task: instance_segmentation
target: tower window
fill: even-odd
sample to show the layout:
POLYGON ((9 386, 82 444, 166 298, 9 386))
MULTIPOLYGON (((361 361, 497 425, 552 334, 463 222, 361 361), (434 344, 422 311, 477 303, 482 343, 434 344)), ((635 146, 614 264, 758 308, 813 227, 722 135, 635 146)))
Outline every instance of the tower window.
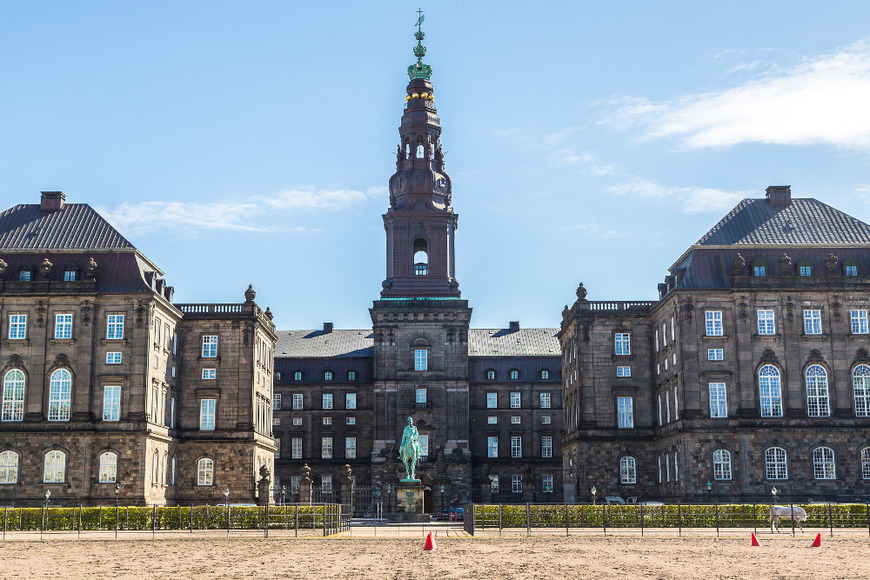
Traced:
POLYGON ((428 275, 428 245, 425 239, 419 238, 414 241, 413 248, 414 275, 428 275))
POLYGON ((416 156, 419 160, 420 159, 424 158, 425 154, 425 149, 423 143, 423 138, 420 136, 417 137, 416 156))

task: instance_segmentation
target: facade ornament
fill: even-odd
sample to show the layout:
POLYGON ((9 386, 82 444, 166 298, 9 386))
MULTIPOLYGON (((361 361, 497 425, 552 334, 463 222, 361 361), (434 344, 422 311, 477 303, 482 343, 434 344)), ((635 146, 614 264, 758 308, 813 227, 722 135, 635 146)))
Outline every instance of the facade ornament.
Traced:
POLYGON ((8 267, 8 265, 4 260, 0 259, 0 276, 4 275, 6 270, 8 267))
POLYGON ((834 295, 831 305, 832 307, 832 314, 835 321, 840 321, 841 317, 841 310, 842 304, 838 295, 834 295))
POLYGON ((682 307, 688 321, 691 322, 694 320, 694 301, 692 297, 688 296, 683 303, 682 307))
POLYGON ((792 264, 792 258, 788 256, 784 251, 778 260, 781 273, 785 273, 790 272, 792 264))
POLYGON ((569 316, 570 312, 569 306, 566 304, 563 309, 562 314, 563 320, 567 318, 569 316))
POLYGON ((40 328, 44 325, 46 311, 47 309, 44 301, 38 300, 36 308, 37 320, 37 324, 40 328))
POLYGON ((85 267, 85 276, 89 278, 95 278, 96 271, 98 266, 96 262, 93 257, 89 257, 88 261, 85 267))
POLYGON ((244 294, 246 301, 246 303, 252 303, 254 300, 256 296, 256 292, 253 288, 252 284, 249 284, 248 288, 245 292, 244 294))
POLYGON ((136 320, 137 326, 141 328, 145 324, 146 306, 143 301, 139 300, 136 305, 135 311, 136 313, 136 320))
POLYGON ((352 473, 352 469, 350 465, 349 464, 345 464, 342 469, 342 474, 345 480, 349 480, 351 477, 352 473))
MULTIPOLYGON (((418 19, 416 25, 418 29, 414 36, 418 42, 413 50, 414 54, 417 58, 417 62, 409 66, 407 72, 409 77, 412 81, 420 79, 429 81, 432 73, 431 66, 421 62, 426 53, 426 47, 422 45, 422 41, 425 37, 425 33, 422 31, 421 27, 424 17, 422 10, 418 10, 418 19)), ((415 92, 414 96, 420 97, 415 92)))
POLYGON ((748 316, 747 312, 748 310, 748 304, 744 302, 740 302, 738 305, 738 317, 741 322, 747 322, 748 316))
POLYGON ((812 349, 809 354, 808 358, 808 362, 823 363, 824 359, 821 354, 819 350, 815 349, 812 349))
POLYGON ((786 311, 787 319, 791 322, 794 318, 794 311, 795 307, 794 303, 790 296, 788 301, 786 304, 786 311))
POLYGON ((824 262, 828 272, 831 272, 835 270, 837 266, 839 261, 838 257, 831 253, 824 259, 824 262))
POLYGON ((272 320, 274 315, 273 314, 269 306, 268 308, 268 305, 264 313, 266 317, 270 320, 272 320))
POLYGON ((382 286, 384 289, 388 289, 392 287, 392 280, 391 278, 387 278, 382 282, 382 286))
POLYGON ((732 262, 732 268, 735 274, 741 274, 744 272, 746 265, 746 261, 740 253, 737 253, 732 262))
POLYGON ((772 349, 765 349, 761 357, 760 361, 762 364, 769 363, 778 364, 778 360, 775 353, 772 349))
MULTIPOLYGON (((870 362, 870 354, 867 349, 863 348, 859 348, 856 353, 856 357, 855 358, 856 362, 863 362, 865 363, 870 362)), ((12 355, 15 356, 17 355, 12 355)))
POLYGON ((310 467, 305 463, 300 470, 301 481, 310 484, 311 482, 310 475, 311 471, 310 467))
POLYGON ((39 269, 40 273, 43 277, 47 277, 50 275, 51 269, 53 266, 52 262, 49 261, 48 258, 44 258, 42 262, 39 265, 39 269))
POLYGON ((583 283, 581 282, 578 287, 576 291, 576 293, 578 300, 586 302, 587 291, 583 283))
POLYGON ((22 358, 18 353, 13 353, 9 358, 5 368, 3 369, 5 375, 5 371, 11 368, 15 368, 24 369, 24 363, 22 358))

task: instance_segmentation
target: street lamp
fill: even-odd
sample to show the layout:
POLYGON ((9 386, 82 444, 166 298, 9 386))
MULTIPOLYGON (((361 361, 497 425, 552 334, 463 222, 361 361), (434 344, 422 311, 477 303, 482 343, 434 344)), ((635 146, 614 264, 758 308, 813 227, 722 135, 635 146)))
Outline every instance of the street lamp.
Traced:
POLYGON ((42 519, 42 525, 40 531, 40 540, 42 540, 44 530, 46 522, 46 511, 50 501, 51 494, 50 490, 46 490, 44 494, 43 510, 42 519))
POLYGON ((707 485, 706 483, 707 487, 708 494, 711 494, 713 486, 712 482, 708 480, 707 485))
POLYGON ((50 490, 46 490, 44 494, 44 507, 47 508, 50 502, 51 491, 50 490))
POLYGON ((227 530, 227 538, 229 538, 230 522, 230 506, 228 501, 229 493, 230 493, 228 485, 223 492, 225 498, 225 502, 227 510, 226 520, 227 530))
POLYGON ((286 485, 282 485, 281 492, 282 504, 283 506, 286 502, 286 485))
POLYGON ((445 485, 442 484, 440 487, 441 500, 442 508, 442 513, 445 509, 445 497, 444 499, 445 491, 445 485))
POLYGON ((391 492, 392 488, 391 484, 388 484, 387 487, 388 494, 387 498, 388 502, 388 508, 387 512, 391 514, 391 492))
POLYGON ((597 491, 596 487, 593 486, 590 491, 592 495, 593 499, 593 505, 596 505, 596 495, 597 491))
POLYGON ((116 499, 116 522, 115 535, 115 539, 117 539, 119 522, 119 500, 120 486, 118 482, 114 487, 114 491, 116 499))

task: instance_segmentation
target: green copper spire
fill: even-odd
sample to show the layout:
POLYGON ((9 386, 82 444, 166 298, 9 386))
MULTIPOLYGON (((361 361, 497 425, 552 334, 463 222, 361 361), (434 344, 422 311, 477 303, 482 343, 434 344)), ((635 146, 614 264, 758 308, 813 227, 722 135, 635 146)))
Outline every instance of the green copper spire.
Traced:
POLYGON ((422 62, 422 58, 426 53, 426 47, 422 45, 422 41, 426 35, 421 28, 424 17, 422 9, 418 9, 418 19, 416 24, 418 29, 414 36, 418 42, 416 46, 413 50, 414 54, 417 58, 417 62, 408 67, 408 74, 411 80, 421 79, 426 80, 430 79, 432 72, 432 67, 422 62))

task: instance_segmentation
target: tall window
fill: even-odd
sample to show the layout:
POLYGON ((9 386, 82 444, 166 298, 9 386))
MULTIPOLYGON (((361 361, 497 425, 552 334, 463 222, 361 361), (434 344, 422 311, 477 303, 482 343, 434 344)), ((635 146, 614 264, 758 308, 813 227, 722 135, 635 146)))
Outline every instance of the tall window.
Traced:
POLYGON ((45 454, 44 459, 44 474, 43 483, 63 483, 65 480, 65 470, 66 454, 58 450, 53 450, 45 454))
POLYGON ((414 367, 415 371, 426 371, 428 368, 428 353, 427 349, 414 349, 414 367))
POLYGON ((489 475, 490 483, 490 488, 492 493, 499 493, 500 489, 500 483, 498 475, 489 475))
POLYGON ((551 474, 543 474, 542 477, 542 493, 548 494, 553 492, 554 488, 554 476, 551 474))
POLYGON ((549 380, 550 376, 550 371, 547 369, 542 369, 540 372, 540 378, 543 380, 549 380))
POLYGON ((543 409, 547 409, 551 408, 551 393, 540 393, 540 407, 543 409))
POLYGON ((808 367, 806 373, 807 402, 808 414, 811 417, 826 417, 830 415, 828 391, 827 376, 825 369, 820 365, 815 364, 808 367))
POLYGON ((200 404, 200 430, 206 431, 206 430, 215 430, 215 423, 216 399, 201 399, 200 404))
POLYGON ((331 459, 333 455, 333 437, 322 437, 322 453, 321 455, 323 459, 331 459))
POLYGON ((281 393, 273 393, 272 400, 272 404, 273 410, 280 410, 281 408, 281 400, 282 396, 281 393))
POLYGON ((347 379, 350 383, 357 380, 357 372, 353 370, 351 370, 347 372, 347 379))
POLYGON ((804 317, 804 332, 808 335, 815 335, 822 334, 821 315, 819 309, 808 309, 803 311, 804 317))
POLYGON ((509 372, 509 376, 510 380, 518 380, 519 378, 519 370, 515 369, 511 369, 509 372))
POLYGON ((762 277, 766 276, 766 265, 761 261, 756 262, 758 263, 753 263, 752 268, 753 276, 758 277, 762 277))
POLYGON ((99 458, 99 483, 115 483, 117 480, 117 461, 118 457, 116 453, 112 452, 103 452, 99 458))
POLYGON ((813 450, 813 470, 815 479, 836 479, 834 452, 831 448, 825 447, 819 447, 813 450))
POLYGON ((28 282, 26 281, 31 281, 32 277, 32 271, 26 265, 19 270, 19 275, 18 280, 28 282))
POLYGON ((345 408, 348 410, 355 410, 357 407, 357 393, 346 393, 346 401, 345 408))
POLYGON ((855 405, 856 417, 870 417, 870 366, 863 364, 856 366, 853 372, 853 382, 855 405))
POLYGON ((324 370, 323 377, 324 381, 332 381, 333 379, 333 372, 329 370, 325 371, 324 370))
POLYGON ((498 436, 487 436, 487 450, 489 458, 498 458, 498 436))
POLYGON ((521 436, 511 436, 511 458, 522 458, 522 440, 521 436))
POLYGON ((294 381, 301 381, 303 377, 303 373, 300 371, 294 371, 294 381))
POLYGON ((521 392, 510 392, 510 408, 521 408, 521 392))
POLYGON ((64 313, 62 314, 56 314, 55 319, 55 328, 54 339, 72 339, 72 332, 73 314, 64 313))
POLYGON ((868 334, 868 319, 867 310, 860 309, 858 310, 851 310, 851 330, 852 334, 868 334))
POLYGON ((490 409, 497 408, 497 393, 493 392, 488 392, 486 395, 486 408, 490 409))
POLYGON ((727 418, 727 400, 726 383, 709 383, 710 409, 710 418, 727 418))
POLYGON ((107 316, 107 334, 106 338, 110 340, 118 340, 124 338, 124 314, 111 314, 107 316))
POLYGON ((627 456, 620 459, 620 482, 623 484, 636 484, 636 461, 634 457, 627 456))
POLYGON ((713 452, 713 460, 714 480, 732 480, 731 465, 731 455, 729 451, 720 449, 713 452))
POLYGON ((357 456, 357 442, 356 437, 345 437, 345 459, 355 459, 357 456))
POLYGON ((552 436, 541 436, 541 458, 552 458, 552 436))
POLYGON ((425 406, 427 402, 427 388, 415 388, 415 403, 419 406, 425 406))
POLYGON ((102 421, 119 421, 120 417, 120 410, 121 386, 104 386, 103 416, 102 421))
POLYGON ((783 413, 782 408, 782 401, 780 377, 780 373, 778 369, 771 365, 764 365, 759 372, 759 384, 761 415, 763 417, 781 417, 783 413))
POLYGON ((522 488, 522 475, 511 475, 511 489, 512 493, 522 493, 523 489, 522 488))
POLYGON ((494 369, 490 369, 486 371, 486 379, 489 380, 495 380, 496 378, 496 372, 494 369))
POLYGON ((70 417, 71 385, 71 373, 65 369, 60 369, 53 372, 50 379, 48 418, 49 421, 68 421, 70 417))
POLYGON ((631 355, 630 342, 630 333, 615 333, 615 355, 631 355))
POLYGON ((707 353, 708 357, 708 360, 719 361, 724 360, 724 349, 708 349, 707 353))
POLYGON ((292 394, 292 410, 303 410, 303 394, 299 393, 292 394))
POLYGON ((19 457, 18 453, 10 450, 0 453, 0 485, 5 484, 14 484, 18 482, 18 473, 19 457))
POLYGON ((757 311, 757 315, 758 335, 775 335, 775 325, 774 310, 770 309, 762 309, 757 311))
POLYGON ((217 357, 218 336, 214 335, 206 335, 202 337, 202 358, 213 358, 217 357))
POLYGON ((213 485, 214 477, 214 461, 209 458, 201 458, 197 463, 197 486, 209 486, 213 485))
POLYGON ((632 397, 618 397, 617 400, 618 422, 618 428, 633 428, 633 401, 632 397))
POLYGON ((321 475, 321 491, 326 492, 333 492, 333 480, 332 475, 321 475))
POLYGON ((765 467, 767 479, 788 479, 787 458, 785 450, 778 447, 770 447, 765 452, 765 467))
POLYGON ((322 396, 322 409, 329 410, 333 409, 333 393, 323 393, 322 396))
MULTIPOLYGON (((862 478, 866 480, 870 479, 870 446, 865 448, 861 449, 860 454, 861 468, 862 478)), ((2 459, 0 459, 0 465, 2 465, 2 459)), ((2 472, 0 472, 0 476, 2 476, 2 472)))
POLYGON ((26 339, 27 314, 13 315, 15 314, 9 316, 9 340, 22 340, 26 339))
POLYGON ((5 374, 3 385, 2 406, 2 414, 0 414, 1 421, 22 421, 23 417, 25 382, 25 376, 22 370, 17 369, 13 369, 5 374))
POLYGON ((722 311, 705 311, 705 330, 707 336, 723 336, 722 311))
POLYGON ((292 437, 291 440, 291 459, 302 459, 302 437, 292 437))

